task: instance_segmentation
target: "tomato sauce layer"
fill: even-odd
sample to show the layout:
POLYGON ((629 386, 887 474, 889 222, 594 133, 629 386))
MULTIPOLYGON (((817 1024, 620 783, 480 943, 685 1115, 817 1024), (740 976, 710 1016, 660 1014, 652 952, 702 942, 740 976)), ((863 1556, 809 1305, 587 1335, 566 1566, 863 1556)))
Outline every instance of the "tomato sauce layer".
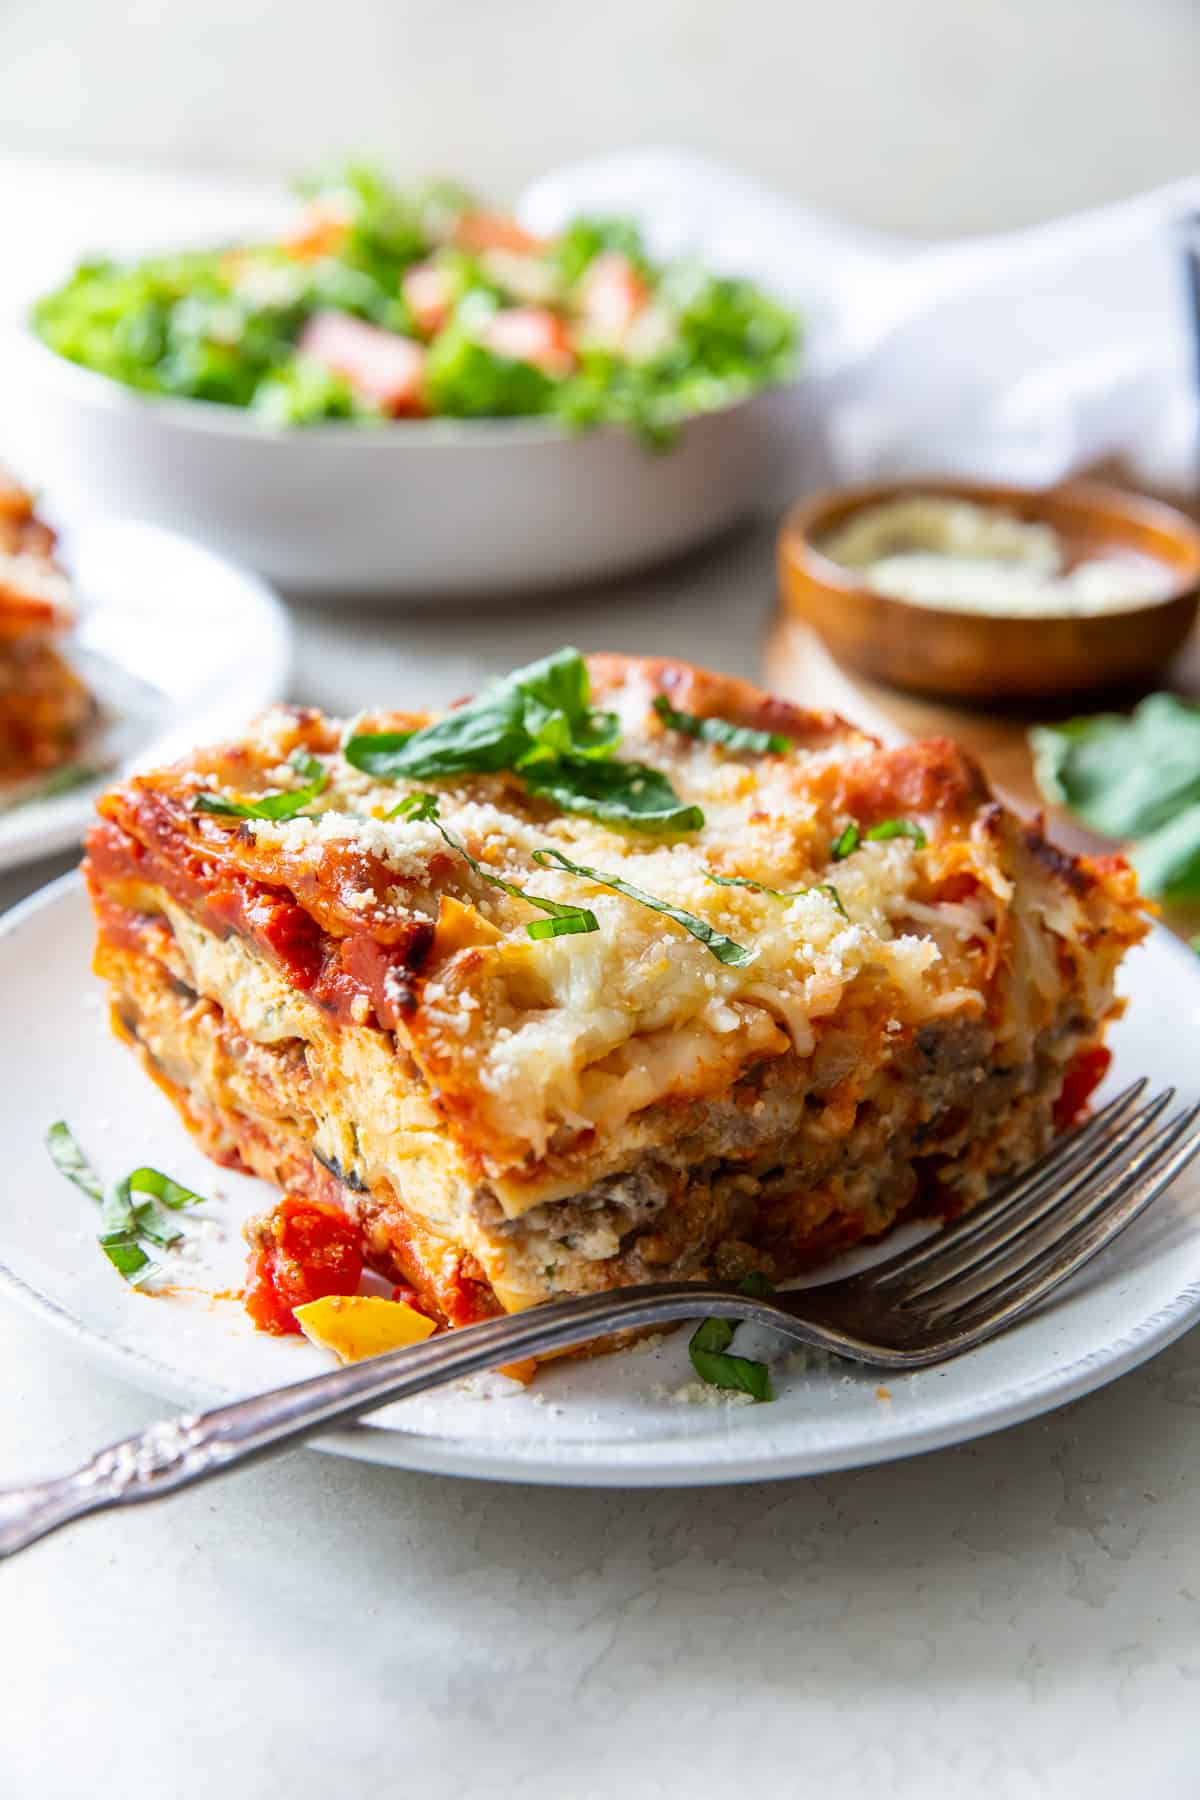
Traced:
POLYGON ((413 1006, 411 979, 432 943, 434 927, 429 921, 413 920, 398 942, 386 944, 365 931, 338 937, 326 932, 286 889, 266 884, 202 855, 181 836, 168 855, 139 841, 112 821, 103 820, 89 834, 84 869, 92 895, 112 938, 135 947, 117 909, 136 915, 146 909, 139 906, 139 890, 158 887, 178 902, 197 922, 221 938, 234 934, 254 944, 294 987, 343 1024, 374 1024, 392 1030, 413 1006), (370 1010, 363 1018, 363 999, 370 1010))

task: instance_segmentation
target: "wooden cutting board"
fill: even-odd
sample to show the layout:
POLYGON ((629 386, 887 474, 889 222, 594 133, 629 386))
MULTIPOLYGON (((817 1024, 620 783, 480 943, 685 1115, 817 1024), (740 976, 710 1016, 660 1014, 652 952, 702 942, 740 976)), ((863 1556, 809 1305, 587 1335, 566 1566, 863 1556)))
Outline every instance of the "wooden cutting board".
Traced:
MULTIPOLYGON (((808 626, 779 613, 769 638, 766 656, 766 687, 796 703, 835 711, 892 744, 911 737, 950 736, 960 743, 982 764, 998 794, 1017 810, 1026 813, 1048 811, 1054 838, 1077 853, 1112 847, 1056 809, 1047 808, 1036 787, 1027 736, 1030 725, 1046 721, 1053 713, 994 713, 890 689, 838 663, 808 626)), ((1187 697, 1200 700, 1200 634, 1198 630, 1169 672, 1165 685, 1187 697)), ((1189 939, 1200 932, 1199 906, 1165 909, 1163 916, 1172 929, 1189 939)))

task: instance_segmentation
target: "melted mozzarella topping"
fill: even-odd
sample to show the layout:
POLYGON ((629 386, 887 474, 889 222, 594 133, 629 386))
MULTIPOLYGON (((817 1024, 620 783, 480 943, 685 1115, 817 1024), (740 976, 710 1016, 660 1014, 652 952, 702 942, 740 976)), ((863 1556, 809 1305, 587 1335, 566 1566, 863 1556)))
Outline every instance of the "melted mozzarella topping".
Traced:
MULTIPOLYGON (((834 866, 829 853, 841 826, 812 783, 826 765, 870 749, 857 739, 784 756, 737 754, 663 730, 636 689, 619 696, 625 732, 621 753, 663 769, 683 800, 704 808, 704 828, 673 840, 611 826, 532 803, 516 776, 470 776, 421 784, 376 782, 335 754, 324 758, 331 777, 310 818, 248 823, 254 837, 310 871, 334 851, 356 850, 376 859, 398 882, 379 903, 412 910, 435 853, 445 861, 446 842, 431 822, 384 818, 408 792, 435 791, 445 828, 491 873, 543 897, 592 909, 598 932, 532 941, 525 928, 538 915, 529 905, 486 884, 461 857, 435 885, 476 909, 491 929, 486 943, 452 953, 430 971, 421 995, 422 1031, 468 1078, 478 1105, 494 1128, 540 1157, 565 1131, 617 1132, 647 1106, 721 1092, 752 1062, 787 1051, 810 1055, 822 1020, 845 1007, 861 1018, 864 1037, 886 1018, 917 1022, 982 1005, 971 983, 971 940, 955 920, 929 922, 912 896, 922 855, 908 838, 865 844, 834 866), (614 876, 699 919, 752 953, 742 967, 722 963, 676 921, 589 878, 533 863, 533 851, 544 846, 614 876), (710 870, 762 883, 785 896, 712 882, 710 870)), ((372 904, 370 889, 343 889, 343 901, 356 913, 372 904)))

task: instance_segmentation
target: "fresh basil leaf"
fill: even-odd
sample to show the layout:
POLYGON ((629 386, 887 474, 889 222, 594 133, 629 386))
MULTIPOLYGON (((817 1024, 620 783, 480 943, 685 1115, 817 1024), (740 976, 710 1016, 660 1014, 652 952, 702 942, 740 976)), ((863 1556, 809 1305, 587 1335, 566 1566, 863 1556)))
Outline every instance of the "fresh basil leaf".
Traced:
POLYGON ((632 900, 672 919, 706 947, 717 960, 729 966, 742 966, 751 960, 754 953, 718 932, 704 920, 665 902, 625 881, 588 866, 576 864, 556 849, 540 848, 533 852, 533 861, 543 868, 552 863, 580 877, 610 888, 632 900))
POLYGON ((702 828, 705 819, 700 807, 682 802, 667 777, 657 770, 641 763, 616 760, 583 760, 574 757, 523 767, 520 774, 531 794, 551 800, 563 811, 582 814, 605 822, 656 833, 686 832, 702 828))
POLYGON ((514 672, 484 689, 480 695, 432 724, 410 733, 359 734, 349 739, 343 751, 351 765, 381 780, 425 779, 470 772, 496 772, 570 754, 585 758, 605 754, 620 738, 616 715, 592 711, 589 700, 590 686, 586 665, 578 650, 567 647, 514 672))
MULTIPOLYGON (((595 915, 587 909, 579 908, 564 911, 556 916, 530 922, 525 926, 530 939, 543 940, 567 935, 584 934, 600 929, 595 915)), ((522 893, 522 897, 538 905, 547 906, 551 903, 538 901, 532 896, 522 893)))
POLYGON ((914 821, 902 818, 893 818, 881 821, 867 830, 863 835, 866 841, 886 841, 900 837, 912 839, 917 849, 925 848, 928 840, 925 832, 921 826, 914 821))
POLYGON ((1185 807, 1172 818, 1140 839, 1131 850, 1130 858, 1144 892, 1172 903, 1179 903, 1200 898, 1200 801, 1185 807))
POLYGON ((109 1262, 129 1282, 137 1284, 156 1272, 156 1266, 141 1247, 141 1239, 169 1248, 184 1235, 179 1227, 159 1210, 159 1204, 173 1210, 201 1202, 203 1198, 154 1168, 141 1167, 106 1190, 64 1121, 50 1126, 46 1138, 47 1148, 58 1169, 101 1206, 99 1243, 109 1262), (154 1198, 139 1205, 133 1198, 134 1192, 150 1194, 154 1198))
POLYGON ((156 1267, 132 1233, 115 1232, 102 1235, 98 1241, 106 1257, 124 1279, 135 1285, 148 1278, 156 1271, 156 1267))
POLYGON ((736 1327, 732 1322, 719 1318, 711 1318, 704 1321, 697 1329, 689 1343, 689 1354, 693 1367, 703 1380, 713 1386, 727 1390, 745 1392, 764 1403, 772 1398, 769 1369, 765 1363, 727 1354, 727 1347, 732 1341, 736 1327))
POLYGON ((836 887, 830 883, 816 884, 814 891, 822 893, 826 895, 842 918, 848 921, 849 916, 836 887))
POLYGON ((173 1210, 204 1203, 205 1197, 185 1187, 160 1171, 151 1167, 141 1167, 127 1177, 127 1186, 133 1191, 148 1194, 165 1206, 173 1210))
POLYGON ((831 847, 831 861, 836 862, 844 860, 856 850, 860 841, 860 834, 857 823, 849 823, 831 847))
POLYGON ((74 1136, 63 1120, 51 1124, 46 1134, 46 1147, 58 1170, 98 1204, 104 1200, 103 1186, 99 1177, 87 1159, 74 1136))
POLYGON ((702 1379, 710 1385, 726 1390, 745 1392, 761 1403, 772 1399, 769 1367, 764 1363, 725 1353, 713 1353, 693 1348, 690 1352, 692 1364, 702 1379))
POLYGON ((751 1297, 758 1298, 766 1298, 775 1292, 774 1284, 770 1280, 762 1271, 754 1270, 743 1277, 739 1284, 740 1291, 751 1297))
POLYGON ((1138 838, 1168 823, 1185 808, 1200 801, 1200 707, 1164 692, 1144 698, 1129 717, 1104 714, 1036 728, 1030 734, 1038 784, 1047 799, 1068 809, 1096 831, 1115 838, 1138 838))
POLYGON ((715 1353, 723 1352, 732 1342, 736 1328, 736 1322, 720 1317, 709 1317, 696 1328, 689 1347, 715 1353))
POLYGON ((129 1181, 127 1177, 111 1186, 104 1196, 101 1208, 101 1230, 98 1241, 107 1258, 127 1281, 145 1280, 154 1271, 154 1266, 138 1242, 142 1234, 136 1208, 132 1200, 129 1181))
POLYGON ((206 813, 264 820, 282 820, 296 816, 328 786, 329 772, 317 758, 302 750, 296 750, 287 760, 305 779, 305 786, 270 793, 253 802, 237 802, 218 794, 206 792, 198 793, 193 802, 193 809, 206 813))
POLYGON ((591 708, 587 666, 579 652, 568 646, 491 684, 478 698, 414 733, 359 734, 349 739, 343 751, 350 764, 381 780, 428 779, 470 772, 516 771, 531 793, 550 800, 564 810, 647 831, 685 831, 703 824, 701 809, 683 805, 666 775, 637 763, 615 761, 610 754, 621 737, 617 715, 591 708))
POLYGON ((409 794, 386 816, 390 819, 405 818, 432 823, 448 846, 463 858, 479 878, 513 898, 522 900, 549 915, 547 920, 532 922, 526 925, 527 935, 536 940, 572 934, 584 934, 599 930, 599 923, 592 911, 575 905, 558 902, 533 894, 493 874, 468 852, 459 840, 448 831, 440 819, 437 797, 431 793, 409 794))
POLYGON ((167 1216, 151 1201, 135 1207, 136 1230, 138 1237, 164 1248, 170 1248, 184 1237, 183 1229, 167 1216))
POLYGON ((351 765, 379 780, 425 779, 471 772, 490 773, 512 768, 528 745, 520 696, 514 693, 487 695, 452 711, 434 723, 410 733, 359 734, 348 739, 342 752, 351 765))
POLYGON ((812 888, 802 888, 798 890, 777 890, 750 878, 722 875, 708 869, 704 871, 707 880, 718 885, 732 887, 743 887, 782 900, 802 897, 814 891, 828 896, 842 917, 849 918, 837 889, 830 883, 815 884, 812 888))
POLYGON ((748 752, 785 754, 793 748, 792 740, 783 735, 741 726, 718 717, 703 717, 675 709, 664 695, 659 694, 653 700, 654 711, 668 728, 699 741, 748 752))

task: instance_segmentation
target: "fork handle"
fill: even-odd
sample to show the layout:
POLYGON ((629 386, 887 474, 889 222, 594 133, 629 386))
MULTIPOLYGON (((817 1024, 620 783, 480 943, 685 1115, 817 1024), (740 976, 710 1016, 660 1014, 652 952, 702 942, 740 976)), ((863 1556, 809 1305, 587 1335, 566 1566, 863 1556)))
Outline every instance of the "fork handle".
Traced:
MULTIPOLYGON (((721 1285, 664 1283, 556 1302, 464 1329, 202 1413, 156 1422, 142 1432, 105 1448, 71 1474, 0 1493, 0 1559, 10 1556, 77 1518, 113 1507, 149 1501, 286 1449, 316 1431, 450 1380, 526 1357, 575 1346, 602 1333, 697 1318, 716 1307, 728 1318, 763 1317, 771 1311, 762 1301, 721 1285)), ((787 1330, 825 1348, 837 1349, 833 1335, 788 1321, 787 1330)))

